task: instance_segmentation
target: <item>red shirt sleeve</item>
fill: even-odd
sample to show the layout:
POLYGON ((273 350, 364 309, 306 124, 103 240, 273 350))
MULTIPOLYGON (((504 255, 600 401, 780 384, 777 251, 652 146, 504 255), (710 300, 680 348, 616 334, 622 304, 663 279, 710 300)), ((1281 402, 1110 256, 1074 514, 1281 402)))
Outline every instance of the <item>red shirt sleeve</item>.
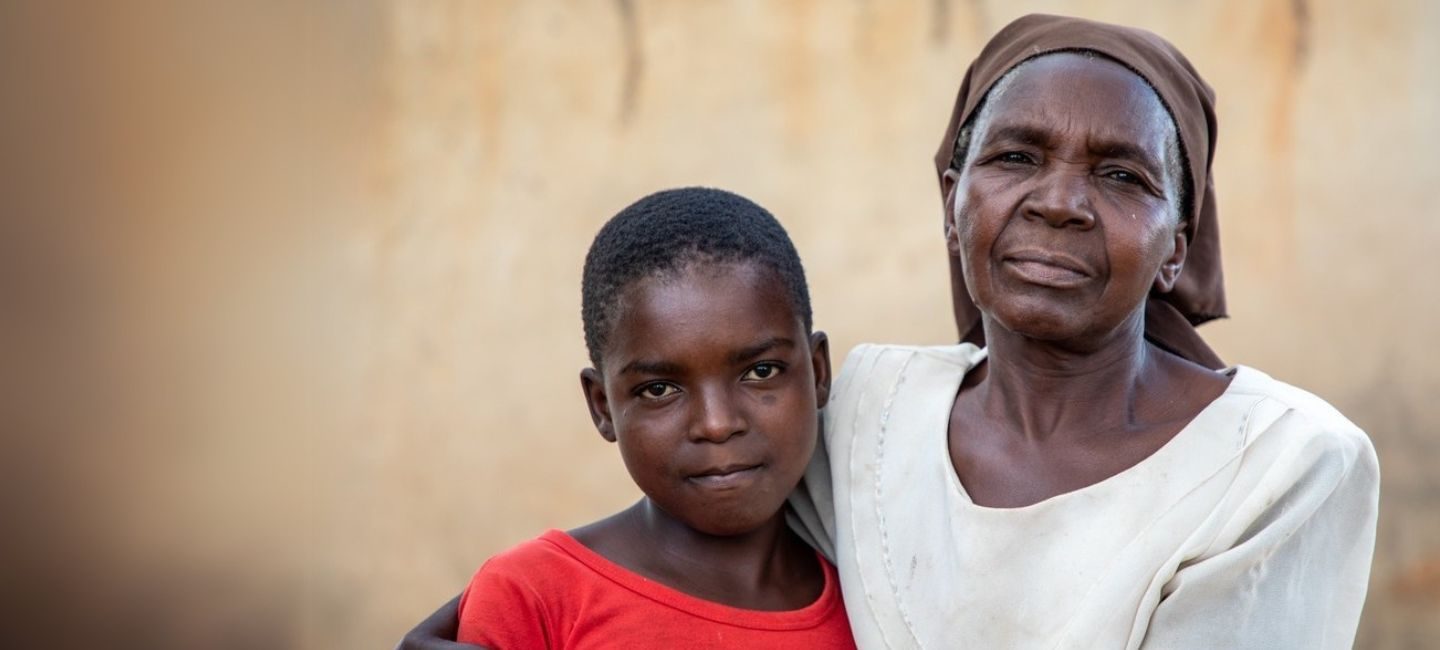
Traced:
POLYGON ((462 595, 459 608, 459 625, 457 641, 484 646, 493 650, 512 650, 555 647, 551 640, 552 620, 536 587, 526 580, 524 574, 497 557, 488 562, 479 569, 462 595))

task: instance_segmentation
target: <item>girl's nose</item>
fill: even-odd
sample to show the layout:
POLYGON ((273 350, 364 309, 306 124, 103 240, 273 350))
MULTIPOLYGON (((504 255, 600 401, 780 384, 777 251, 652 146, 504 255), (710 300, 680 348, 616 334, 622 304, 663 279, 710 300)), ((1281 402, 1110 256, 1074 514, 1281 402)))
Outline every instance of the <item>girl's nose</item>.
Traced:
POLYGON ((736 435, 744 433, 748 426, 742 410, 736 402, 737 397, 729 387, 716 386, 702 389, 696 406, 697 410, 691 429, 691 439, 698 442, 706 442, 721 443, 736 435))

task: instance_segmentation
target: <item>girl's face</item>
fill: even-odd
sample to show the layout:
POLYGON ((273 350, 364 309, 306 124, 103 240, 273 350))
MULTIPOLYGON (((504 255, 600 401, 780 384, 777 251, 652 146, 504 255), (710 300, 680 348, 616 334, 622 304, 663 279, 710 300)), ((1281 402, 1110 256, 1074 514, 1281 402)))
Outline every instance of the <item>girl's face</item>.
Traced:
POLYGON ((771 270, 752 264, 698 264, 690 266, 672 277, 643 279, 627 290, 602 359, 603 371, 588 369, 581 378, 596 426, 607 440, 617 442, 630 475, 658 508, 695 530, 712 535, 734 535, 753 531, 776 517, 803 474, 818 438, 818 411, 828 396, 829 372, 828 349, 823 332, 808 336, 782 283, 771 270))
POLYGON ((965 166, 958 176, 951 170, 953 216, 946 233, 951 252, 961 260, 967 288, 981 312, 999 325, 1033 339, 1075 342, 1102 338, 1126 324, 1138 325, 1144 300, 1151 290, 1170 291, 1184 262, 1186 241, 1178 218, 1179 176, 1165 167, 1176 147, 1174 126, 1155 93, 1138 76, 1111 60, 1056 53, 1026 63, 995 91, 977 120, 965 166))

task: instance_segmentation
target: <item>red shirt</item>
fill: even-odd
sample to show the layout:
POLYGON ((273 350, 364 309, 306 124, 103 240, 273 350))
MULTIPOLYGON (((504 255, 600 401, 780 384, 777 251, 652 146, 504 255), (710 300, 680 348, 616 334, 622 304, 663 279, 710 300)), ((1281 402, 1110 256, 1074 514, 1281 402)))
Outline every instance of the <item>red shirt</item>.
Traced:
POLYGON ((597 554, 563 532, 551 529, 536 539, 521 544, 490 559, 477 572, 460 600, 458 641, 500 650, 540 648, 732 648, 773 649, 855 647, 843 604, 834 567, 822 559, 825 581, 821 597, 802 609, 787 611, 760 611, 735 608, 693 597, 631 572, 597 554))

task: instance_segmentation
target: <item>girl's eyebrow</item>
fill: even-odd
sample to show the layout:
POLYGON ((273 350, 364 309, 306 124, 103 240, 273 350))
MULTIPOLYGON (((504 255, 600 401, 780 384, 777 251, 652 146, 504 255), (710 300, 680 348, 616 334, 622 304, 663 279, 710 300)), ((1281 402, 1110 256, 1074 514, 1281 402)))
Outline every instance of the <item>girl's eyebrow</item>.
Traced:
POLYGON ((738 350, 734 352, 730 355, 730 360, 734 363, 738 363, 750 360, 774 348, 780 347, 793 348, 795 344, 793 340, 785 337, 773 337, 738 350))
MULTIPOLYGON (((792 339, 784 337, 771 337, 755 344, 736 350, 729 355, 729 360, 733 363, 739 363, 755 358, 775 348, 792 348, 796 345, 792 339)), ((621 368, 618 374, 678 375, 684 372, 682 366, 676 363, 667 361, 653 361, 640 359, 632 361, 621 368)))
POLYGON ((619 372, 619 374, 629 374, 676 375, 682 372, 681 366, 672 362, 636 360, 625 365, 619 372))

